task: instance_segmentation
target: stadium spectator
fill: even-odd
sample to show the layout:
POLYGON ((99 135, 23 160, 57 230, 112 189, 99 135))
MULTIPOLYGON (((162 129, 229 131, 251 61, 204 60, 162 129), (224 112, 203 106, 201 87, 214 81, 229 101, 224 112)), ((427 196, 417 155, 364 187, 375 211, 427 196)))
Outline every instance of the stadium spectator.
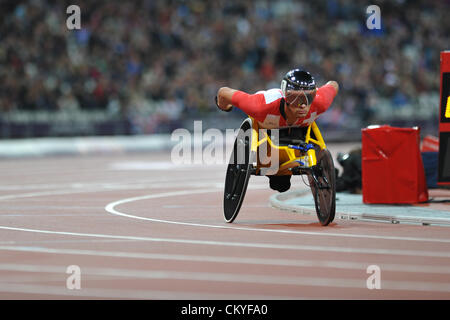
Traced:
MULTIPOLYGON (((380 1, 383 28, 375 33, 366 28, 366 9, 370 1, 329 0, 301 2, 288 0, 239 1, 235 0, 205 1, 200 0, 180 1, 156 0, 126 1, 76 1, 81 9, 81 30, 68 30, 66 26, 66 8, 75 1, 34 0, 30 1, 3 1, 0 17, 0 110, 4 112, 14 110, 58 110, 62 109, 117 110, 123 114, 134 113, 146 106, 153 111, 148 115, 164 123, 182 115, 199 116, 215 111, 212 98, 218 88, 226 84, 250 92, 266 87, 278 87, 277 80, 293 65, 302 65, 316 75, 319 85, 325 79, 334 78, 341 84, 341 92, 325 122, 340 123, 344 119, 356 118, 365 124, 381 115, 381 100, 388 103, 387 112, 396 109, 415 111, 411 106, 425 99, 429 94, 439 92, 439 52, 448 48, 450 41, 450 19, 445 18, 450 6, 449 1, 380 1), (161 102, 170 108, 155 107, 154 102, 161 102)), ((158 125, 151 125, 152 130, 158 131, 158 125)))

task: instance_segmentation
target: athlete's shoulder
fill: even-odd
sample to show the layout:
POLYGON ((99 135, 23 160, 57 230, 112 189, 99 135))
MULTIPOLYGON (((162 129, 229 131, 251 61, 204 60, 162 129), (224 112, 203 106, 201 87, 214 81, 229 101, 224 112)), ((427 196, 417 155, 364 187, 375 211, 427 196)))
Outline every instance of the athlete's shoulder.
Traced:
POLYGON ((274 89, 263 90, 265 91, 259 91, 254 94, 261 94, 264 96, 265 104, 270 104, 282 98, 283 96, 282 92, 281 90, 277 88, 272 88, 274 89))

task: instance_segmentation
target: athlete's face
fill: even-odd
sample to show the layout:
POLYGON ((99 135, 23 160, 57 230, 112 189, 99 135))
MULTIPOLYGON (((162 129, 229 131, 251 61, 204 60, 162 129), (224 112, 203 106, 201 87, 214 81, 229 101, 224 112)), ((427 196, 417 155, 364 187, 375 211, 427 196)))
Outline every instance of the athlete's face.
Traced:
POLYGON ((296 91, 292 90, 288 90, 286 93, 286 102, 292 113, 298 118, 303 117, 307 115, 310 109, 311 105, 316 93, 316 90, 312 90, 306 91, 300 90, 296 91))

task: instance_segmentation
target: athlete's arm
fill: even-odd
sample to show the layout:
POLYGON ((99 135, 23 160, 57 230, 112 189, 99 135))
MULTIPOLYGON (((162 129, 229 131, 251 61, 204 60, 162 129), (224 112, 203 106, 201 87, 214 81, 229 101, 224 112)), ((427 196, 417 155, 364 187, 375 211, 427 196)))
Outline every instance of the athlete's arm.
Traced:
POLYGON ((217 95, 217 99, 216 103, 219 108, 225 111, 230 111, 232 108, 232 97, 233 95, 237 90, 226 87, 221 87, 218 91, 217 95))
POLYGON ((265 99, 263 94, 249 94, 243 91, 233 89, 226 87, 221 87, 218 92, 218 102, 217 104, 219 108, 225 111, 230 111, 234 105, 248 115, 258 120, 265 117, 267 111, 266 109, 270 106, 265 103, 265 99))
POLYGON ((317 89, 317 92, 313 102, 320 113, 325 112, 331 105, 333 101, 339 90, 339 86, 337 82, 335 81, 329 81, 328 83, 317 89))
POLYGON ((254 118, 259 121, 263 121, 266 116, 268 111, 271 107, 271 104, 267 104, 265 98, 264 94, 262 92, 258 92, 254 94, 249 94, 240 90, 236 90, 233 94, 231 104, 235 106, 244 112, 248 115, 254 118))

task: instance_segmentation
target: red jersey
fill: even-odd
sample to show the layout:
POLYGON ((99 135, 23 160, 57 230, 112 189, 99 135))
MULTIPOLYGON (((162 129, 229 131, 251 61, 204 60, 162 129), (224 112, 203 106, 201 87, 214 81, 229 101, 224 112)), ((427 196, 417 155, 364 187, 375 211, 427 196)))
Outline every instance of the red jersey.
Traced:
MULTIPOLYGON (((237 107, 256 120, 257 120, 262 128, 270 129, 287 127, 286 116, 284 110, 284 97, 281 89, 272 89, 265 91, 259 91, 254 94, 248 94, 242 91, 236 91, 232 97, 232 105, 237 107)), ((290 126, 298 126, 303 127, 309 125, 317 119, 319 115, 325 112, 331 105, 336 94, 335 88, 331 85, 325 85, 317 89, 316 95, 312 103, 309 111, 305 116, 298 119, 290 126)))

